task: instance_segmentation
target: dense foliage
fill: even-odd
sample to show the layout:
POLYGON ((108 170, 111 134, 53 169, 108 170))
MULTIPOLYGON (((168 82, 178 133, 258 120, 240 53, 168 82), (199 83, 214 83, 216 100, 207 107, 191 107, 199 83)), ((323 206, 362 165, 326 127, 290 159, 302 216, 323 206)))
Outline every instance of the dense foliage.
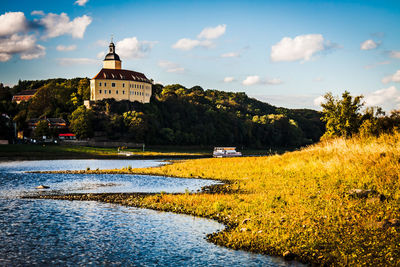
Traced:
POLYGON ((342 98, 333 96, 332 93, 327 93, 324 97, 324 101, 321 105, 323 108, 322 114, 323 112, 322 120, 326 122, 326 131, 323 138, 344 137, 348 138, 354 135, 369 136, 378 136, 383 133, 392 133, 397 130, 400 125, 400 110, 393 110, 389 116, 385 116, 385 112, 380 107, 368 107, 362 112, 361 108, 366 104, 362 102, 363 96, 356 96, 353 98, 347 90, 342 94, 342 98))
POLYGON ((0 88, 0 111, 10 116, 17 124, 18 130, 26 129, 26 123, 29 119, 50 117, 63 118, 69 123, 70 129, 81 138, 95 137, 107 140, 118 140, 140 142, 157 145, 230 145, 254 147, 268 147, 299 146, 318 141, 324 130, 324 125, 320 120, 320 113, 312 110, 293 110, 276 107, 248 97, 245 93, 224 92, 216 90, 204 90, 199 86, 188 88, 178 84, 166 86, 154 85, 151 103, 143 104, 136 102, 108 100, 99 101, 94 104, 90 111, 84 110, 83 101, 89 97, 89 79, 54 79, 43 81, 22 81, 12 88, 0 88), (27 102, 22 102, 18 105, 11 102, 12 95, 25 89, 37 89, 35 96, 27 102))
POLYGON ((110 100, 98 101, 92 108, 97 117, 95 127, 97 132, 107 132, 110 139, 119 139, 127 137, 131 140, 148 144, 199 145, 236 145, 256 147, 291 146, 297 146, 317 141, 322 134, 324 127, 320 120, 320 113, 310 110, 293 110, 278 108, 248 97, 245 93, 236 93, 213 90, 203 90, 199 85, 189 89, 176 84, 164 87, 157 85, 153 86, 153 95, 150 104, 132 103, 128 101, 118 101, 110 100))

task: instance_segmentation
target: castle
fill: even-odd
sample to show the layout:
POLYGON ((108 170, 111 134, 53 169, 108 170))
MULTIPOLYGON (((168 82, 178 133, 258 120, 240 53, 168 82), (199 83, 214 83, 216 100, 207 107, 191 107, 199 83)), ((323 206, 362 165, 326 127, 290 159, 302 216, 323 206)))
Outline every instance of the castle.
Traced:
POLYGON ((90 82, 90 101, 94 101, 113 98, 118 101, 125 100, 136 101, 143 103, 149 103, 152 92, 152 82, 142 73, 121 69, 121 61, 115 50, 115 44, 111 41, 109 48, 109 52, 105 57, 103 61, 103 67, 100 71, 90 82))

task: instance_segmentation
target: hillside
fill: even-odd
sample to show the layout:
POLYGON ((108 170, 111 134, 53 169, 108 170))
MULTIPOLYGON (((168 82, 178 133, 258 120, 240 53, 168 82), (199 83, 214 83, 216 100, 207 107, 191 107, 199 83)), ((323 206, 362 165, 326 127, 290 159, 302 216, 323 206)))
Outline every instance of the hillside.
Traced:
MULTIPOLYGON (((324 130, 324 125, 320 120, 320 113, 313 110, 294 110, 276 107, 249 97, 244 93, 236 93, 213 90, 204 90, 199 86, 188 88, 178 84, 166 86, 153 85, 153 94, 151 103, 143 104, 136 102, 123 101, 117 102, 112 99, 97 102, 89 112, 82 105, 84 99, 88 98, 89 84, 88 79, 75 78, 70 80, 62 79, 54 79, 43 81, 22 81, 13 88, 8 89, 8 96, 4 92, 0 101, 0 108, 2 113, 6 113, 16 121, 20 130, 26 128, 26 121, 32 118, 55 117, 61 117, 71 123, 70 129, 82 138, 101 136, 110 140, 121 140, 141 142, 152 145, 230 145, 263 148, 276 147, 297 147, 318 141, 324 130), (10 103, 10 92, 15 93, 25 89, 38 89, 36 95, 28 102, 17 105, 10 103)), ((7 89, 2 87, 3 92, 7 89)))

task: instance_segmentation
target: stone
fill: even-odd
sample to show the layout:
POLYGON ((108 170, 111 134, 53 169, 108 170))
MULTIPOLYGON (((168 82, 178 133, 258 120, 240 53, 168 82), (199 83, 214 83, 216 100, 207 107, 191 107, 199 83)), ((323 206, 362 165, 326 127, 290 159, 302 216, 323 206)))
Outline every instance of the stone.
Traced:
POLYGON ((367 198, 371 195, 373 195, 377 194, 377 192, 373 190, 369 189, 352 189, 348 191, 348 193, 351 197, 358 198, 367 198))
POLYGON ((43 185, 40 185, 35 188, 37 189, 48 189, 51 187, 43 185))
POLYGON ((285 260, 289 260, 289 261, 294 259, 296 256, 297 255, 289 251, 285 251, 283 254, 283 256, 285 260))

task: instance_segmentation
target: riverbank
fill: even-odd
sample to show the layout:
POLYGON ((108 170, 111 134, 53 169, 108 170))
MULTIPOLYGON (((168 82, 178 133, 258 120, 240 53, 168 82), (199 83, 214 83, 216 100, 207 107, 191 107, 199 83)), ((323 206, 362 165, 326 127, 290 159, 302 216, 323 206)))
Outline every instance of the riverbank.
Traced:
MULTIPOLYGON (((15 145, 0 145, 0 161, 33 160, 66 159, 153 159, 178 159, 182 158, 189 159, 212 157, 213 148, 176 146, 158 146, 146 148, 146 152, 139 149, 125 149, 120 151, 116 148, 85 147, 81 146, 58 145, 52 144, 41 145, 27 144, 17 144, 15 145)), ((293 150, 294 148, 273 148, 269 149, 245 149, 240 151, 245 155, 259 156, 273 154, 281 154, 287 151, 293 150)))
POLYGON ((334 139, 314 145, 302 150, 274 156, 215 159, 211 158, 181 161, 159 167, 139 169, 104 170, 103 173, 134 173, 193 178, 204 178, 226 181, 226 184, 211 192, 176 194, 132 195, 104 194, 100 197, 90 194, 75 196, 58 196, 64 199, 96 200, 140 207, 188 214, 215 219, 228 225, 227 229, 209 236, 209 241, 234 249, 240 249, 318 264, 331 265, 367 265, 376 266, 389 265, 396 266, 400 265, 400 195, 400 133, 373 138, 334 139))
POLYGON ((141 159, 190 158, 210 157, 212 153, 207 153, 203 151, 176 151, 168 149, 167 151, 159 150, 142 151, 141 149, 127 149, 123 150, 123 153, 119 153, 118 148, 81 147, 79 146, 55 145, 54 144, 46 145, 20 144, 14 145, 0 145, 0 161, 31 160, 65 159, 141 159))

